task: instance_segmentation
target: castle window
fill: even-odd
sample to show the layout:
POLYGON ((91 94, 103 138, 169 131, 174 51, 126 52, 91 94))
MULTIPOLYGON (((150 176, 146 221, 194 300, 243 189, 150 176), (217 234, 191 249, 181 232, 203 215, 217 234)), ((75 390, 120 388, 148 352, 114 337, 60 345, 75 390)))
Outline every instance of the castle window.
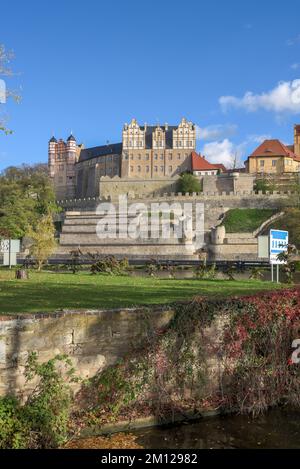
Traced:
POLYGON ((146 172, 149 172, 150 170, 149 166, 146 166, 146 172))
POLYGON ((181 140, 180 142, 179 140, 179 146, 183 145, 182 144, 181 140))
POLYGON ((158 167, 156 165, 154 168, 155 172, 159 171, 158 170, 158 167))
POLYGON ((130 166, 130 170, 132 173, 134 169, 133 166, 130 166))
POLYGON ((147 152, 146 156, 146 160, 149 160, 149 154, 147 152))
POLYGON ((163 166, 160 166, 160 171, 163 172, 164 168, 163 166))
POLYGON ((140 141, 140 147, 143 147, 143 141, 140 141))
POLYGON ((272 160, 272 166, 275 167, 276 167, 276 160, 272 160))
POLYGON ((164 158, 164 155, 162 153, 160 156, 161 160, 165 159, 164 158))
POLYGON ((180 153, 178 153, 178 154, 178 158, 180 161, 181 157, 180 153))
POLYGON ((138 157, 139 160, 141 160, 141 154, 139 154, 138 157))
POLYGON ((141 166, 138 166, 138 172, 141 172, 141 166))
POLYGON ((63 171, 64 169, 64 165, 59 165, 59 171, 63 171))
POLYGON ((172 160, 172 153, 169 153, 169 160, 172 160))
POLYGON ((158 159, 158 155, 156 154, 155 153, 154 158, 157 160, 158 159))
POLYGON ((172 166, 169 166, 169 171, 171 174, 172 170, 172 166))
POLYGON ((193 145, 193 142, 191 140, 190 142, 190 147, 194 146, 193 145))
POLYGON ((260 167, 264 167, 265 161, 264 160, 260 160, 260 167))
POLYGON ((132 146, 132 141, 130 139, 129 143, 129 146, 132 146))

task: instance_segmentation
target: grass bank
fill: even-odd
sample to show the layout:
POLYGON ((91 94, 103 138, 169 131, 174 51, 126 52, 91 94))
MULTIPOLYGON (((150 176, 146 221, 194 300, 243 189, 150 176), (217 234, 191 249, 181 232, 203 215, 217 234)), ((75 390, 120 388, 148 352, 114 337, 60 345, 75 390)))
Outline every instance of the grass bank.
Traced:
POLYGON ((224 225, 227 233, 247 233, 252 232, 259 228, 262 224, 276 213, 276 211, 271 209, 230 209, 226 214, 224 220, 222 224, 224 225))
POLYGON ((161 279, 149 277, 94 275, 84 272, 76 274, 37 272, 33 271, 29 272, 29 280, 20 281, 14 279, 14 271, 0 270, 0 314, 9 313, 24 313, 49 312, 61 309, 76 309, 87 308, 94 309, 128 307, 142 305, 163 304, 186 299, 190 299, 195 296, 205 296, 215 298, 254 294, 260 291, 277 289, 281 287, 267 282, 251 280, 235 281, 224 280, 170 279, 161 279))

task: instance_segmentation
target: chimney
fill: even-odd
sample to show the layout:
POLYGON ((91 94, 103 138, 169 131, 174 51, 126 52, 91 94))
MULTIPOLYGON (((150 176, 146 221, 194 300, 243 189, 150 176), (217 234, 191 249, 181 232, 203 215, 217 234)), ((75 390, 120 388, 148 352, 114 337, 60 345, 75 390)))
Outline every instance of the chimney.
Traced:
POLYGON ((165 123, 165 131, 168 131, 168 123, 165 123))

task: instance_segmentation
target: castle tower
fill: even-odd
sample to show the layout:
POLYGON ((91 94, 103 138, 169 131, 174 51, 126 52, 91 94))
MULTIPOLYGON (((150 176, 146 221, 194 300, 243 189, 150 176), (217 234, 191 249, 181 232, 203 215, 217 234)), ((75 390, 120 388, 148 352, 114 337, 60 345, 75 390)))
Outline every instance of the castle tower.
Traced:
POLYGON ((49 141, 48 148, 48 163, 49 175, 51 179, 54 179, 55 173, 55 167, 57 148, 57 141, 55 137, 53 135, 52 137, 49 141))
POLYGON ((75 166, 77 154, 77 146, 75 137, 71 134, 68 138, 66 144, 66 197, 75 197, 76 189, 76 181, 75 166))
POLYGON ((300 156, 300 125, 295 125, 294 128, 294 153, 298 156, 300 156))

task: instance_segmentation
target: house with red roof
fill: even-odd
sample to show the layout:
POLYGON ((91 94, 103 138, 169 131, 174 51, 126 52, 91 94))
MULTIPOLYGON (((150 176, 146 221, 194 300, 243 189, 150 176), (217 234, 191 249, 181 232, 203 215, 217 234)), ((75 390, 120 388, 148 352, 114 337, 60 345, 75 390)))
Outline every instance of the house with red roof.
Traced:
POLYGON ((300 171, 300 126, 296 125, 294 129, 294 145, 285 145, 279 139, 266 140, 261 144, 256 149, 248 158, 245 164, 247 172, 255 174, 274 174, 295 173, 300 171))
POLYGON ((192 158, 192 171, 195 176, 217 175, 221 173, 228 172, 223 164, 213 164, 207 161, 204 156, 202 156, 194 151, 193 151, 191 156, 192 158))

